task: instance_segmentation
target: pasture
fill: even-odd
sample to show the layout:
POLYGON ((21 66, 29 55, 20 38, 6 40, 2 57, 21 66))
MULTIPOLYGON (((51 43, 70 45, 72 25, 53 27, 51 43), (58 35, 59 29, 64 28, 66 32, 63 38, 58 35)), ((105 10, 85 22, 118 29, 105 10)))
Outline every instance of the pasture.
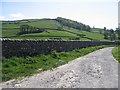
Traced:
POLYGON ((71 39, 75 40, 77 37, 77 40, 105 40, 104 37, 103 33, 100 34, 99 31, 99 29, 91 29, 91 32, 88 32, 84 30, 79 30, 71 27, 65 26, 58 22, 54 19, 26 19, 24 20, 20 20, 12 22, 7 22, 9 21, 3 22, 2 27, 2 37, 6 38, 21 39, 41 39, 39 40, 51 39, 51 37, 54 38, 58 38, 58 37, 62 40, 71 40, 71 39), (20 26, 22 25, 29 25, 34 27, 41 28, 45 29, 45 31, 40 33, 33 33, 20 35, 16 35, 20 32, 20 26), (84 36, 79 36, 78 34, 82 34, 84 36))

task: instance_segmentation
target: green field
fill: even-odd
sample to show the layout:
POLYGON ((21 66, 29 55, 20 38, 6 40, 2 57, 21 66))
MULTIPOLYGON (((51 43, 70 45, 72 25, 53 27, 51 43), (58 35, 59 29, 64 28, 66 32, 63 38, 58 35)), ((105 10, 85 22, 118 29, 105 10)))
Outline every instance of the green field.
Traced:
POLYGON ((103 30, 101 29, 91 29, 91 32, 88 32, 84 30, 80 30, 66 26, 63 25, 56 21, 57 20, 51 19, 27 19, 23 20, 18 20, 13 23, 9 22, 7 22, 7 21, 2 24, 2 37, 6 38, 21 39, 39 39, 43 40, 47 39, 51 39, 51 37, 54 38, 60 38, 62 40, 71 40, 71 38, 73 39, 84 40, 106 40, 104 39, 103 30), (38 33, 23 34, 18 36, 17 34, 20 32, 20 26, 22 25, 28 25, 40 28, 44 28, 45 30, 44 32, 38 33), (82 34, 85 35, 81 37, 76 34, 82 34), (62 31, 59 29, 57 28, 59 28, 62 27, 62 31), (100 30, 102 30, 102 33, 100 33, 100 30))
POLYGON ((60 26, 60 24, 54 20, 46 20, 42 19, 44 20, 40 20, 27 23, 29 25, 38 27, 43 28, 58 28, 56 27, 60 26))
POLYGON ((11 37, 9 38, 16 36, 16 35, 19 31, 19 29, 10 29, 8 30, 2 30, 2 37, 11 37))
POLYGON ((38 33, 28 34, 24 34, 20 36, 15 35, 19 32, 19 29, 9 30, 11 29, 7 30, 3 30, 2 33, 2 37, 18 38, 20 39, 21 38, 22 39, 26 37, 26 39, 29 39, 29 37, 32 39, 36 39, 37 36, 37 39, 41 39, 42 37, 46 37, 46 40, 48 36, 48 38, 51 37, 62 37, 60 38, 65 39, 64 37, 66 37, 66 39, 67 39, 71 37, 72 38, 74 38, 79 37, 81 41, 82 40, 91 40, 89 39, 98 40, 105 40, 103 35, 98 33, 93 33, 85 31, 81 31, 83 30, 79 31, 74 29, 66 30, 65 28, 66 31, 54 30, 47 30, 47 32, 38 33), (78 34, 82 34, 86 35, 84 37, 80 37, 76 35, 78 34), (71 31, 69 32, 65 32, 68 31, 71 31), (74 33, 69 33, 72 32, 74 33), (12 37, 15 36, 17 37, 12 37))
POLYGON ((3 22, 2 27, 4 29, 9 29, 18 28, 21 27, 17 24, 12 24, 6 23, 4 24, 3 22))
POLYGON ((80 33, 86 35, 86 37, 96 40, 105 40, 103 34, 95 33, 88 32, 84 31, 80 31, 80 33))
POLYGON ((58 30, 60 31, 56 30, 49 30, 46 32, 41 33, 29 34, 25 34, 20 36, 29 37, 78 37, 76 35, 71 33, 65 32, 58 30))
POLYGON ((80 31, 76 29, 67 27, 64 27, 66 31, 68 31, 78 34, 84 34, 86 36, 83 38, 86 38, 86 40, 91 40, 89 39, 98 40, 105 40, 104 37, 104 35, 99 33, 98 30, 100 29, 92 29, 91 32, 83 31, 85 30, 80 30, 80 31))

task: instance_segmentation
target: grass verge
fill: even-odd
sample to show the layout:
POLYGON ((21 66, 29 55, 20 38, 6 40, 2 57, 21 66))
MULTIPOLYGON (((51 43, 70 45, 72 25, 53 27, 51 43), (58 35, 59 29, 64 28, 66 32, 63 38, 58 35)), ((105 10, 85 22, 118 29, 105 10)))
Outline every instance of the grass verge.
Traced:
POLYGON ((115 46, 117 47, 113 48, 112 53, 115 59, 120 63, 120 46, 115 46))
POLYGON ((15 78, 21 77, 24 76, 28 76, 33 74, 36 73, 47 70, 52 69, 59 66, 64 64, 70 61, 75 59, 76 58, 83 56, 89 53, 102 48, 106 47, 108 46, 95 46, 93 47, 89 47, 80 49, 76 49, 68 52, 58 52, 54 51, 50 53, 52 54, 44 55, 37 55, 32 57, 28 56, 24 57, 14 57, 16 56, 9 58, 7 58, 3 57, 2 60, 2 80, 5 81, 15 78))

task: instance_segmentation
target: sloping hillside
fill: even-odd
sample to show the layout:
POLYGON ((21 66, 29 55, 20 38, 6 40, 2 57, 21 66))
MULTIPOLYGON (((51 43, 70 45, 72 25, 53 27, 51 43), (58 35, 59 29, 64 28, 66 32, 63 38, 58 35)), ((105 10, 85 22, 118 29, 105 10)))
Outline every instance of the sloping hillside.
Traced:
POLYGON ((55 19, 29 19, 13 21, 3 21, 2 24, 2 36, 3 38, 7 38, 24 39, 40 39, 42 40, 47 39, 51 39, 68 40, 105 40, 104 37, 103 33, 98 32, 97 33, 98 29, 93 29, 89 27, 91 26, 83 24, 79 22, 63 18, 59 17, 55 19), (23 32, 23 29, 21 34, 21 26, 25 25, 24 26, 26 25, 27 27, 26 31, 23 32))

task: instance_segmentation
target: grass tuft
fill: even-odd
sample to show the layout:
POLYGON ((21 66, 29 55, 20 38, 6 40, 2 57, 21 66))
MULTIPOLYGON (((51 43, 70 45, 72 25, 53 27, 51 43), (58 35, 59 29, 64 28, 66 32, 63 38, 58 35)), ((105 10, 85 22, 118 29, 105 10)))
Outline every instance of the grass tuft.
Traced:
POLYGON ((120 46, 115 46, 117 47, 113 48, 112 53, 115 59, 120 63, 120 46))

